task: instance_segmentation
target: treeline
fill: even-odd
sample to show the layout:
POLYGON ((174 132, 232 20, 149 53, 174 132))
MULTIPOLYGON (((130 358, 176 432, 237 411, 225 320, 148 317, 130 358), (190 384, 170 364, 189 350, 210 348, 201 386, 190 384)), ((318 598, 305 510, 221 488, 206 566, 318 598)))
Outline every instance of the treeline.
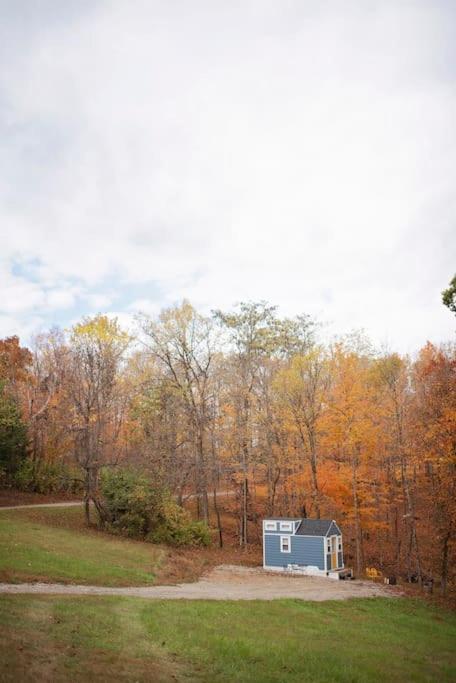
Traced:
POLYGON ((455 579, 456 441, 456 347, 426 345, 414 359, 376 350, 359 334, 325 345, 318 342, 318 325, 308 316, 280 319, 275 308, 263 303, 240 304, 233 312, 216 311, 210 318, 200 314, 187 302, 163 311, 157 318, 139 315, 134 336, 121 329, 117 321, 100 315, 77 324, 70 331, 53 330, 36 338, 32 350, 22 348, 16 336, 0 342, 0 465, 4 481, 39 490, 51 477, 53 486, 79 487, 84 493, 88 519, 92 500, 102 523, 108 521, 109 508, 100 492, 101 471, 129 466, 181 503, 191 494, 196 499, 198 517, 215 527, 223 544, 226 517, 220 507, 220 492, 231 491, 230 505, 237 520, 237 535, 240 546, 259 541, 259 523, 264 514, 337 518, 345 530, 345 550, 358 573, 372 565, 407 578, 433 577, 441 582, 443 592, 455 579))

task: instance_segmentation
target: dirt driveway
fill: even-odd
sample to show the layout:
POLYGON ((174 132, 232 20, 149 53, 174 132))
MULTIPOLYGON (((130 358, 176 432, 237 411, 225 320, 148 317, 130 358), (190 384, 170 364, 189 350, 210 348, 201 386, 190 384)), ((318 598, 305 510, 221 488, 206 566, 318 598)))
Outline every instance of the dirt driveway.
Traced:
POLYGON ((118 595, 157 599, 200 599, 223 600, 269 600, 277 598, 298 598, 311 601, 340 600, 355 597, 373 597, 378 596, 395 597, 399 595, 399 591, 389 587, 365 581, 339 581, 318 577, 290 576, 268 573, 259 568, 252 568, 230 565, 220 565, 196 582, 171 586, 134 587, 118 588, 72 585, 36 583, 24 584, 0 584, 0 593, 19 593, 77 595, 118 595))

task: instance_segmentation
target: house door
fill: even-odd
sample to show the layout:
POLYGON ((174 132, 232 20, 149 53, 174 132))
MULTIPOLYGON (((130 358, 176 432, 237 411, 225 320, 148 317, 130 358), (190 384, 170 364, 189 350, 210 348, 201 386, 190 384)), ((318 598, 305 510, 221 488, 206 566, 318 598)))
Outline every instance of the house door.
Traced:
POLYGON ((338 566, 337 545, 337 537, 332 535, 331 540, 331 569, 336 569, 338 566))

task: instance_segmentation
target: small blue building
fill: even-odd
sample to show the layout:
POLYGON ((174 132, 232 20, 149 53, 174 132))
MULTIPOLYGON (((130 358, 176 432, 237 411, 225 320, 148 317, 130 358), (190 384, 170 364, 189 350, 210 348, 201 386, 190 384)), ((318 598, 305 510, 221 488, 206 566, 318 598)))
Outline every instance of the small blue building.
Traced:
POLYGON ((344 568, 343 555, 342 534, 340 529, 334 520, 283 518, 271 518, 263 520, 263 567, 268 570, 287 571, 293 571, 306 574, 328 576, 332 578, 339 578, 339 574, 344 568))

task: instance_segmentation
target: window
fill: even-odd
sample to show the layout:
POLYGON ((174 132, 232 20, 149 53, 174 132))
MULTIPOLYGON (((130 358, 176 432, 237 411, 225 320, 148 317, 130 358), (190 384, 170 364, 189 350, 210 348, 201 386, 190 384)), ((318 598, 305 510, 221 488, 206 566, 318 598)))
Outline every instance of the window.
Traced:
POLYGON ((291 552, 291 549, 290 536, 281 536, 280 539, 280 544, 281 552, 287 553, 291 552))
POLYGON ((340 535, 338 538, 338 551, 341 552, 342 550, 342 538, 340 535))
POLYGON ((331 551, 331 540, 329 537, 327 540, 327 553, 330 553, 331 551))
POLYGON ((265 524, 265 530, 268 531, 276 531, 276 522, 266 521, 265 524))
POLYGON ((292 531, 292 522, 281 522, 280 525, 280 529, 283 531, 292 531))

